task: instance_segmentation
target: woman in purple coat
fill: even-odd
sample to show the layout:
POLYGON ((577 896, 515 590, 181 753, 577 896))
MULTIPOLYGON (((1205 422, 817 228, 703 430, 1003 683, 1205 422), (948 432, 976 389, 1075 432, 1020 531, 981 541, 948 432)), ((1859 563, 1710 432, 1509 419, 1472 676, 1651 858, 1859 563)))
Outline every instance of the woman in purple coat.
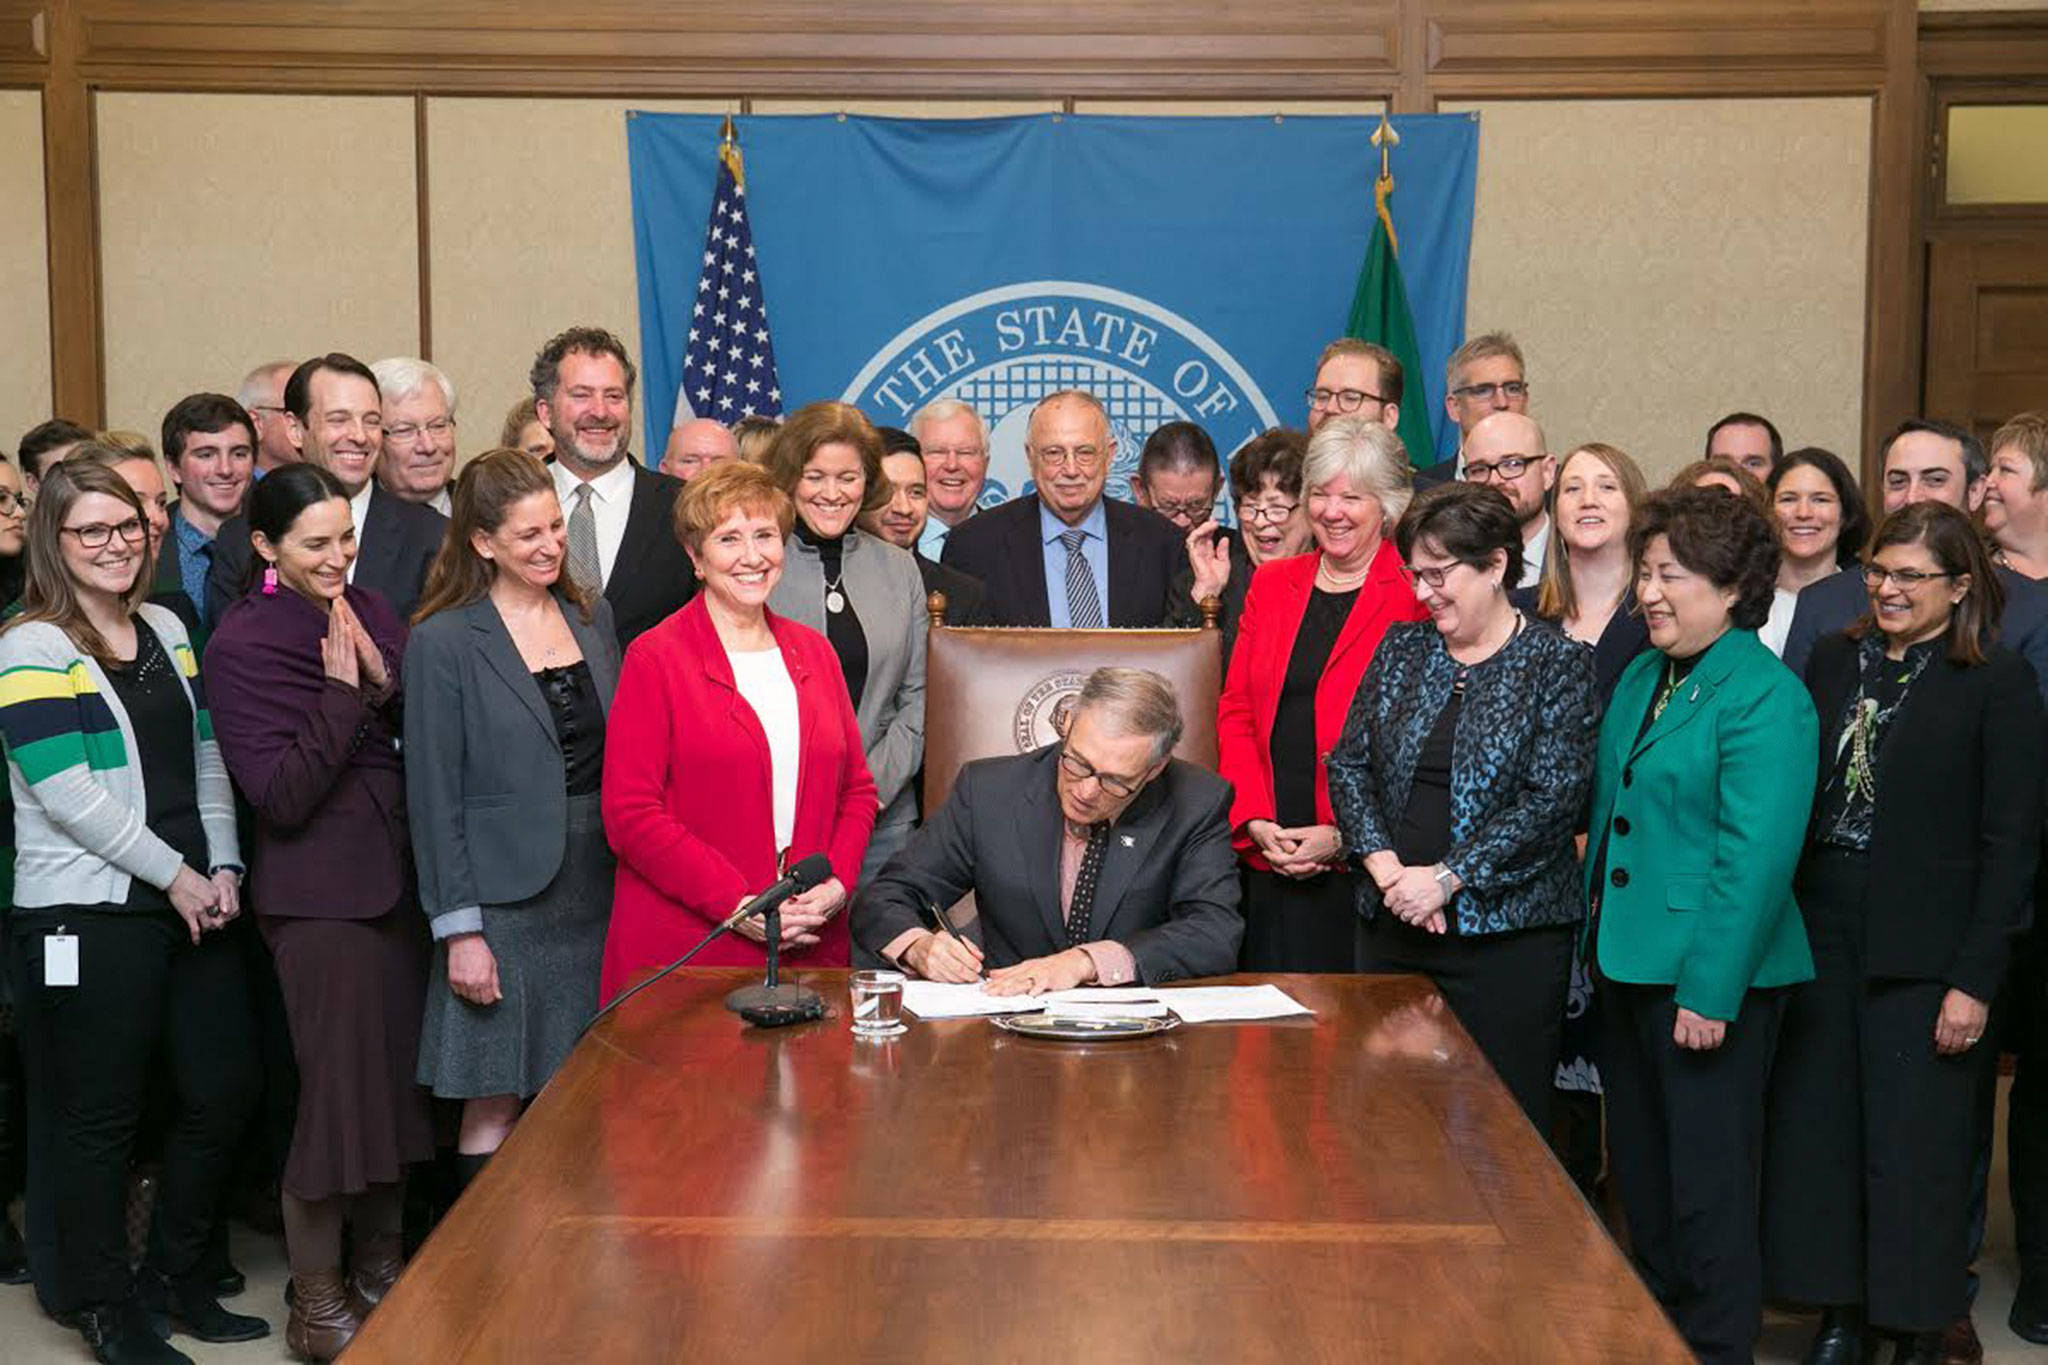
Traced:
POLYGON ((399 679, 405 629, 382 597, 347 583, 357 545, 348 494, 327 471, 304 463, 280 469, 255 486, 248 516, 262 583, 224 614, 205 655, 218 740, 229 771, 256 814, 250 892, 283 989, 300 1083, 296 1123, 281 1183, 294 1300, 286 1344, 302 1356, 325 1360, 337 1355, 401 1270, 401 1193, 405 1163, 431 1158, 433 1148, 427 1094, 413 1083, 430 947, 413 893, 400 747, 399 679), (344 1280, 340 1248, 344 1219, 352 1225, 352 1263, 344 1280))

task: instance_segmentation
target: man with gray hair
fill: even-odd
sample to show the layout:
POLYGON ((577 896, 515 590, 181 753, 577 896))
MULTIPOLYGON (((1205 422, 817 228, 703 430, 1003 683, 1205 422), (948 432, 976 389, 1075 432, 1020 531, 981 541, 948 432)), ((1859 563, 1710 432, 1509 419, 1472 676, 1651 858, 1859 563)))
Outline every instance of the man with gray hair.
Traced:
POLYGON ((235 394, 236 399, 255 421, 257 444, 253 478, 260 479, 272 469, 300 461, 301 455, 289 436, 283 399, 284 386, 299 362, 280 360, 256 366, 243 379, 235 394))
POLYGON ((386 490, 405 501, 427 505, 444 516, 451 514, 451 489, 456 463, 456 391, 450 378, 432 363, 415 357, 389 357, 371 364, 381 394, 384 448, 377 470, 378 481, 386 490))
POLYGON ((962 768, 946 801, 856 897, 849 926, 859 945, 931 981, 971 982, 985 975, 992 994, 1039 994, 1087 984, 1156 984, 1235 971, 1243 926, 1229 820, 1231 787, 1217 775, 1170 756, 1183 728, 1173 685, 1157 673, 1131 668, 1098 668, 1087 677, 1066 718, 1062 742, 1029 753, 979 760, 962 768), (976 898, 978 933, 960 939, 935 920, 933 907, 952 906, 971 891, 976 898))
POLYGON ((950 530, 974 514, 985 484, 989 460, 987 423, 975 409, 954 398, 940 398, 926 405, 910 418, 909 433, 918 443, 925 464, 929 514, 916 549, 928 559, 939 559, 950 530))
POLYGON ((987 623, 1000 626, 1070 628, 1158 628, 1174 610, 1174 576, 1185 560, 1182 530, 1155 512, 1102 496, 1117 449, 1107 413, 1098 399, 1082 390, 1062 390, 1043 397, 1032 411, 1027 425, 1026 451, 1036 490, 959 523, 947 539, 941 562, 982 581, 987 623))

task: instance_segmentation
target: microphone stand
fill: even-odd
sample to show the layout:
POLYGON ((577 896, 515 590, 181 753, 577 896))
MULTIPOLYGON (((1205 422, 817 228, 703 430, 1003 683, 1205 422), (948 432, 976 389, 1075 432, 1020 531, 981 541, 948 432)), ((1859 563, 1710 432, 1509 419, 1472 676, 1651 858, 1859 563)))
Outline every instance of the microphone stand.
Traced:
POLYGON ((816 992, 800 986, 779 984, 780 902, 763 912, 767 956, 765 984, 737 989, 726 996, 724 1003, 727 1009, 760 1026, 769 1027, 824 1017, 823 998, 816 992))

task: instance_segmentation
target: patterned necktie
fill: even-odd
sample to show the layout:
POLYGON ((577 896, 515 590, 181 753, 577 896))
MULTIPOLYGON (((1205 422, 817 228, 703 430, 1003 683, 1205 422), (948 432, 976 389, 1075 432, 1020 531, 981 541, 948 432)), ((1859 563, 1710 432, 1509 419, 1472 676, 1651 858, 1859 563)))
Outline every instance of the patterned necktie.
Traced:
POLYGON ((1082 552, 1086 531, 1069 528, 1058 536, 1066 551, 1065 590, 1070 626, 1077 629, 1097 629, 1103 626, 1102 610, 1093 574, 1082 552))
POLYGON ((1098 822, 1090 827, 1088 839, 1076 877, 1065 920, 1066 946, 1072 948, 1091 941, 1090 930, 1093 902, 1108 841, 1109 827, 1108 822, 1098 822))
POLYGON ((597 548, 594 512, 591 503, 592 491, 588 483, 579 483, 573 494, 575 504, 567 523, 567 567, 572 580, 589 594, 600 594, 603 589, 603 576, 597 548))

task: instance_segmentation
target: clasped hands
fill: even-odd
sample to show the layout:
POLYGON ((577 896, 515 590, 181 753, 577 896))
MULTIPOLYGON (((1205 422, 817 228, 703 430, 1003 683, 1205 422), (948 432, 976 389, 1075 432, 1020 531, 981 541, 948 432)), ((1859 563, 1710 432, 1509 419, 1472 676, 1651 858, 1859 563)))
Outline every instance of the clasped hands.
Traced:
POLYGON ((239 914, 240 874, 228 869, 222 869, 207 877, 187 866, 181 866, 166 892, 173 908, 186 925, 191 941, 197 945, 203 933, 223 928, 239 914))
MULTIPOLYGON (((819 930, 846 902, 847 894, 843 883, 835 876, 783 902, 779 910, 780 946, 785 949, 813 946, 820 942, 819 930)), ((755 915, 741 920, 736 927, 736 932, 756 943, 766 944, 765 916, 755 915)), ((753 898, 743 896, 735 907, 735 911, 753 898)))
POLYGON ((367 630, 344 598, 336 598, 331 605, 329 627, 322 644, 322 662, 326 676, 352 689, 367 690, 375 699, 387 695, 393 685, 385 659, 367 630))
POLYGON ((1328 825, 1282 827, 1272 820, 1254 819, 1246 823, 1245 830, 1275 874, 1300 879, 1339 869, 1342 864, 1342 836, 1336 827, 1328 825))
POLYGON ((1387 910, 1405 923, 1433 934, 1447 933, 1446 912, 1450 891, 1436 876, 1434 866, 1405 866, 1391 850, 1379 850, 1365 857, 1364 866, 1378 887, 1387 910))

